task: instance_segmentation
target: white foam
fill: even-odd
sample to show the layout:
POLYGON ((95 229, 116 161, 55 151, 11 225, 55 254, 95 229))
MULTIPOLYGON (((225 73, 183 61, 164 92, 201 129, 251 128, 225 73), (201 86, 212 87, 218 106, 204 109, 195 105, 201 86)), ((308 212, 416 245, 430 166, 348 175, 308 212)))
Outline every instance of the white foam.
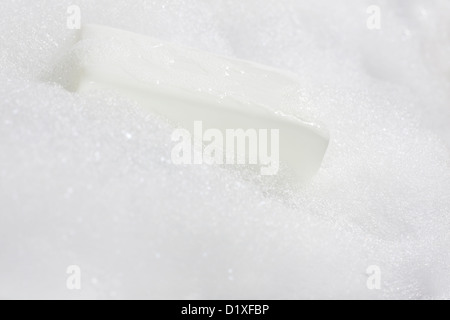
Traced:
POLYGON ((132 1, 50 1, 17 1, 3 4, 0 14, 0 165, 0 297, 122 298, 449 298, 450 190, 449 68, 446 52, 450 49, 448 7, 447 1, 375 1, 382 9, 382 30, 370 31, 366 28, 367 8, 373 1, 214 1, 132 1), (162 119, 147 116, 132 102, 116 96, 71 94, 57 83, 64 83, 64 70, 58 69, 74 38, 74 32, 66 29, 66 8, 73 3, 81 6, 83 22, 109 25, 222 54, 252 60, 292 71, 299 75, 298 95, 280 102, 279 110, 297 115, 310 114, 325 122, 333 136, 322 170, 312 184, 301 190, 279 189, 246 179, 238 172, 212 167, 175 167, 170 164, 171 129, 162 119), (75 292, 66 290, 66 266, 79 264, 83 277, 82 290, 75 292), (368 291, 365 271, 370 264, 382 267, 382 291, 368 291))

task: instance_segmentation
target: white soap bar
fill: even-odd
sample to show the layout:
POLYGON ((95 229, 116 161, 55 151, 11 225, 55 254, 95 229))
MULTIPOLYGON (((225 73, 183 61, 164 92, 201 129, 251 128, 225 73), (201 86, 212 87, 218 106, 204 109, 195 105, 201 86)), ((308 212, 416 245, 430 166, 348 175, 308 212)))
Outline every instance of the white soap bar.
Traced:
MULTIPOLYGON (((80 31, 79 59, 74 79, 78 93, 92 90, 109 89, 134 99, 149 111, 163 116, 176 126, 185 128, 194 134, 194 122, 201 122, 203 130, 218 129, 226 136, 226 130, 234 129, 255 130, 259 132, 278 130, 279 136, 279 162, 283 171, 294 177, 296 181, 303 181, 309 178, 319 169, 329 142, 328 132, 319 125, 308 122, 277 112, 277 104, 282 100, 287 88, 296 84, 295 80, 290 74, 250 62, 227 58, 193 49, 166 43, 153 38, 107 27, 92 25, 86 25, 80 31)), ((274 147, 269 145, 269 149, 276 151, 274 147)), ((265 174, 277 174, 278 170, 270 173, 265 174)), ((246 151, 252 149, 247 146, 246 151)))

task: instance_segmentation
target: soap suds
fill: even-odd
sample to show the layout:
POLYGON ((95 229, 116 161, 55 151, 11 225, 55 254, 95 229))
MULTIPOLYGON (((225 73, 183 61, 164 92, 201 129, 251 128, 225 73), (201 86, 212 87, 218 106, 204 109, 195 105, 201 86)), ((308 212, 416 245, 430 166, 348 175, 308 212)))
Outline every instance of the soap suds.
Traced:
POLYGON ((397 298, 450 298, 449 254, 450 238, 450 110, 449 27, 449 5, 447 1, 278 1, 129 1, 19 1, 4 3, 0 15, 0 205, 0 298, 397 298), (75 4, 81 8, 83 22, 117 27, 207 51, 250 60, 291 71, 298 75, 298 87, 280 100, 279 111, 299 116, 310 115, 326 124, 333 138, 321 170, 312 183, 300 190, 276 189, 245 178, 238 172, 215 167, 195 166, 177 167, 170 164, 171 128, 161 119, 143 113, 132 101, 108 94, 77 95, 63 89, 63 73, 56 72, 75 38, 75 31, 66 29, 67 6, 75 4), (374 32, 366 29, 367 7, 373 3, 381 7, 382 28, 374 32), (66 290, 67 266, 78 265, 82 271, 82 290, 66 290), (366 269, 373 264, 381 268, 382 290, 368 290, 366 269))

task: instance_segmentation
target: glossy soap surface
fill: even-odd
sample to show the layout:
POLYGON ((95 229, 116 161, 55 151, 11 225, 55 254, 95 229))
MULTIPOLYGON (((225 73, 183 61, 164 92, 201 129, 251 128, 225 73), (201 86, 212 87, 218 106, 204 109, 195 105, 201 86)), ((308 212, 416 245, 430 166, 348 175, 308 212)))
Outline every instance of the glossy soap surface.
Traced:
POLYGON ((250 62, 222 57, 208 53, 167 43, 145 36, 103 26, 87 25, 80 30, 80 41, 86 45, 84 51, 77 53, 80 58, 79 67, 74 69, 74 84, 78 92, 83 92, 101 89, 110 89, 136 100, 149 111, 163 116, 175 125, 190 129, 193 134, 194 121, 202 121, 205 129, 211 128, 218 129, 225 134, 226 129, 279 130, 279 155, 281 166, 299 182, 304 182, 315 174, 320 166, 329 142, 328 132, 317 124, 309 123, 276 111, 279 104, 297 85, 294 75, 250 62))

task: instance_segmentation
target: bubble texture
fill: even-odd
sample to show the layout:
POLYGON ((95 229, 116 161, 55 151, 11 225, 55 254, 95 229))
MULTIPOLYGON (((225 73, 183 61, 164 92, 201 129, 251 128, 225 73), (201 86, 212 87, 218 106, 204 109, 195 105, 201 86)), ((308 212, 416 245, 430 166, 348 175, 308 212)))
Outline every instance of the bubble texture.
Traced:
POLYGON ((170 298, 174 299, 255 298, 286 298, 435 299, 450 298, 449 254, 450 238, 450 94, 450 6, 448 1, 361 1, 233 0, 115 1, 18 0, 4 2, 0 11, 0 254, 0 298, 170 298), (109 94, 78 95, 64 90, 64 61, 75 39, 75 31, 66 29, 67 7, 75 4, 81 7, 82 22, 107 25, 145 34, 164 40, 224 55, 259 62, 295 73, 299 84, 273 108, 299 116, 306 113, 326 124, 333 138, 321 171, 309 185, 296 189, 265 184, 240 172, 220 167, 196 166, 174 167, 170 162, 172 128, 162 119, 145 113, 132 101, 109 94), (66 290, 66 267, 79 264, 82 271, 82 291, 66 290), (366 28, 367 6, 375 4, 381 7, 382 28, 373 32, 366 28), (366 269, 373 264, 381 267, 382 290, 368 290, 366 269))

